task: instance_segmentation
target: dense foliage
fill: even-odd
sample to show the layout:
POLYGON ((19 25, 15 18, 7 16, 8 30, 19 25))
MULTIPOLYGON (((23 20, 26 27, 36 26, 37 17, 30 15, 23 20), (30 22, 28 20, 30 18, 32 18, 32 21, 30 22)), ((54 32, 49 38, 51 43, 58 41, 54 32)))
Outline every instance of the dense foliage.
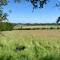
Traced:
POLYGON ((9 31, 13 29, 14 25, 10 23, 6 22, 3 23, 2 21, 0 24, 0 31, 9 31))
POLYGON ((12 24, 5 22, 9 19, 7 19, 8 14, 3 11, 3 7, 7 5, 8 4, 8 0, 0 0, 0 31, 12 30, 13 26, 12 24))
POLYGON ((3 20, 7 20, 7 13, 4 13, 3 10, 3 6, 7 5, 8 1, 7 3, 7 0, 0 0, 0 22, 5 21, 3 20))

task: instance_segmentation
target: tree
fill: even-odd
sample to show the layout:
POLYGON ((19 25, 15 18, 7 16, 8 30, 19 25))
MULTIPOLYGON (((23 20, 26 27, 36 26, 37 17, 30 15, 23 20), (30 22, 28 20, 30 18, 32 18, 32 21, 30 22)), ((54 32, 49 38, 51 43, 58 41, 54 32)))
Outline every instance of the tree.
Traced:
POLYGON ((57 23, 59 23, 60 21, 60 16, 59 16, 56 22, 57 23))
POLYGON ((6 6, 8 2, 6 1, 8 0, 0 0, 0 32, 3 27, 2 26, 2 22, 6 20, 7 20, 7 13, 4 13, 3 10, 3 6, 6 6))
POLYGON ((4 13, 3 10, 3 6, 7 5, 8 1, 7 3, 7 0, 0 0, 0 22, 5 21, 3 20, 7 20, 7 13, 4 13))
POLYGON ((6 6, 8 2, 6 1, 8 0, 0 0, 0 22, 4 22, 2 21, 7 20, 7 13, 4 13, 3 10, 3 6, 6 6))
POLYGON ((8 30, 12 30, 14 26, 12 26, 14 25, 8 22, 4 22, 8 20, 7 18, 8 14, 7 13, 3 11, 3 7, 7 5, 8 5, 9 0, 0 0, 0 34, 2 30, 3 31, 4 29, 4 31, 8 30))

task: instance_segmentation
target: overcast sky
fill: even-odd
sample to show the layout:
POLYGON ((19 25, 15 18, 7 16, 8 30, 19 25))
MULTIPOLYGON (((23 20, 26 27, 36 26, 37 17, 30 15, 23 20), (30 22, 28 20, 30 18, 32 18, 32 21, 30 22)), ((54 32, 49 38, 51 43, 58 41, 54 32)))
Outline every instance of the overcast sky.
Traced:
POLYGON ((9 14, 8 18, 10 22, 17 23, 52 23, 56 22, 57 17, 60 16, 60 12, 59 8, 55 7, 54 8, 56 1, 57 0, 50 0, 50 1, 46 6, 45 4, 43 9, 35 9, 34 12, 32 12, 33 8, 31 3, 23 2, 19 4, 16 4, 12 1, 14 0, 10 0, 10 4, 9 2, 8 7, 7 5, 4 9, 5 12, 8 12, 8 16, 9 14), (11 10, 13 12, 10 13, 7 11, 11 10))

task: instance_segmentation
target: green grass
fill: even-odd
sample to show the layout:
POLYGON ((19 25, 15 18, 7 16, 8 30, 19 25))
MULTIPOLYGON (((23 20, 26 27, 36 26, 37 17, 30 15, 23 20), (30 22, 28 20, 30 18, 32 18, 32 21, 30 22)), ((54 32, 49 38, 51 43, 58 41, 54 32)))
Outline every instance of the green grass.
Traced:
POLYGON ((0 34, 0 60, 60 60, 60 30, 15 30, 11 31, 3 31, 1 36, 0 34))

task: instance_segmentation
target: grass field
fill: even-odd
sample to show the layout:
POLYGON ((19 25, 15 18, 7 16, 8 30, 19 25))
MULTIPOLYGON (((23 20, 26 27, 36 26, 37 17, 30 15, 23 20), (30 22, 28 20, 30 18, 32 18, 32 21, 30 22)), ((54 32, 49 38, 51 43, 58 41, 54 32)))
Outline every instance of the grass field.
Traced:
POLYGON ((57 30, 52 29, 54 30, 18 30, 8 31, 4 31, 3 30, 2 35, 0 33, 0 60, 60 60, 60 30, 55 29, 57 30))

